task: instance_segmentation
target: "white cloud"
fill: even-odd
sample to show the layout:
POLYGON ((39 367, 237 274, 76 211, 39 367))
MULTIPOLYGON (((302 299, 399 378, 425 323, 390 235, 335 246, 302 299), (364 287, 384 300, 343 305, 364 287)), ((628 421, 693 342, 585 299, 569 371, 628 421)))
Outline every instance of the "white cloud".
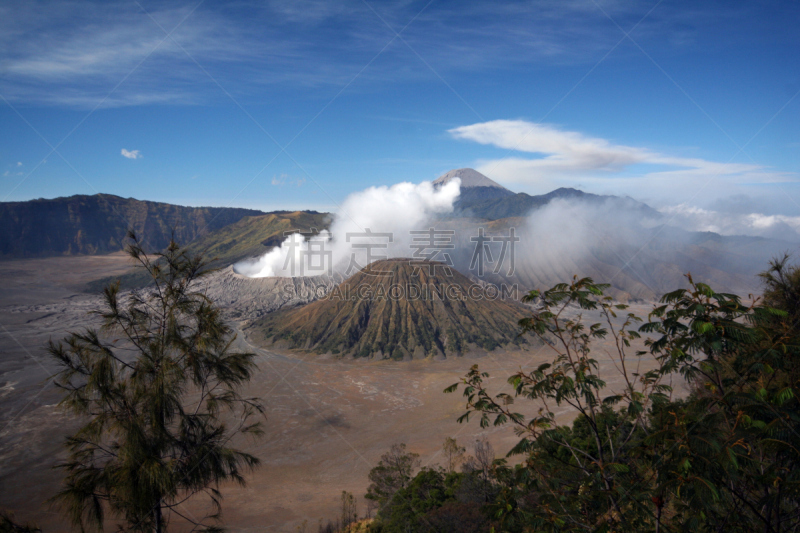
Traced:
POLYGON ((474 141, 483 144, 490 144, 504 149, 543 154, 547 157, 536 160, 528 160, 530 169, 539 168, 542 174, 554 171, 565 172, 587 170, 605 170, 620 169, 628 165, 644 161, 648 158, 648 152, 641 149, 618 145, 614 145, 603 139, 587 137, 577 132, 562 131, 548 125, 536 124, 520 120, 497 120, 454 128, 448 131, 456 138, 474 141))
POLYGON ((512 151, 539 154, 538 158, 507 157, 481 162, 476 169, 502 183, 516 183, 550 189, 560 186, 588 186, 602 192, 609 190, 621 190, 630 194, 642 190, 644 196, 686 191, 712 178, 724 178, 727 183, 744 184, 795 181, 797 176, 789 173, 773 171, 762 165, 735 163, 722 163, 696 158, 679 157, 660 153, 646 148, 616 144, 606 139, 591 137, 575 131, 566 131, 549 124, 537 124, 521 120, 496 120, 449 129, 449 133, 456 138, 494 146, 512 151))
POLYGON ((139 159, 143 157, 139 150, 134 150, 130 151, 125 148, 121 149, 121 155, 129 159, 139 159))
POLYGON ((668 216, 668 224, 692 231, 707 231, 727 235, 743 235, 767 237, 791 241, 800 241, 800 216, 774 215, 768 215, 761 213, 740 213, 716 211, 686 204, 662 207, 659 211, 668 216))
POLYGON ((296 179, 292 178, 287 174, 282 174, 280 175, 273 175, 271 182, 272 186, 276 186, 291 185, 299 187, 305 183, 305 178, 298 178, 296 179))
POLYGON ((19 169, 23 166, 23 162, 15 162, 17 163, 12 163, 7 166, 7 169, 3 172, 2 177, 22 176, 25 174, 19 169))

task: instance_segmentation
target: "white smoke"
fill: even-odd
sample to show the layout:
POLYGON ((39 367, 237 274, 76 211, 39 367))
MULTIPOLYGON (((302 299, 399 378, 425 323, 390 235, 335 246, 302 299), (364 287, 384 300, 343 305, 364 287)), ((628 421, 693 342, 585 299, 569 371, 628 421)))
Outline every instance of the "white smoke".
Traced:
POLYGON ((247 260, 234 264, 234 272, 250 277, 258 278, 263 277, 290 277, 310 275, 320 275, 325 273, 324 268, 314 268, 318 265, 326 266, 319 261, 310 264, 308 269, 305 259, 309 252, 314 250, 314 246, 324 246, 331 242, 331 234, 326 231, 321 231, 318 235, 308 238, 296 233, 286 237, 282 244, 255 260, 247 260))
POLYGON ((304 238, 298 235, 289 235, 281 245, 255 260, 243 261, 234 265, 235 272, 250 277, 288 277, 321 275, 333 272, 352 274, 352 268, 360 269, 373 260, 392 257, 411 257, 413 253, 411 231, 427 230, 429 222, 437 216, 452 212, 453 204, 460 194, 460 179, 454 179, 437 189, 430 181, 417 184, 405 182, 390 186, 372 187, 348 196, 336 214, 330 232, 323 232, 316 236, 304 238))
POLYGON ((588 202, 580 199, 556 199, 531 213, 520 231, 521 240, 516 257, 516 279, 525 287, 545 288, 571 279, 573 275, 592 277, 597 282, 612 283, 614 290, 621 290, 636 298, 649 299, 686 284, 685 273, 691 273, 695 279, 709 283, 717 290, 745 295, 761 291, 757 274, 767 268, 769 260, 786 252, 789 238, 797 239, 800 219, 778 215, 763 215, 755 213, 728 213, 687 206, 661 211, 661 215, 613 200, 588 202), (761 239, 746 239, 734 237, 742 235, 769 237, 761 239))
POLYGON ((604 249, 613 254, 617 253, 616 249, 624 245, 637 246, 646 241, 649 228, 657 221, 622 201, 609 200, 598 202, 590 202, 579 199, 556 199, 529 214, 523 229, 526 242, 521 243, 520 259, 539 272, 567 270, 578 267, 598 249, 604 249))

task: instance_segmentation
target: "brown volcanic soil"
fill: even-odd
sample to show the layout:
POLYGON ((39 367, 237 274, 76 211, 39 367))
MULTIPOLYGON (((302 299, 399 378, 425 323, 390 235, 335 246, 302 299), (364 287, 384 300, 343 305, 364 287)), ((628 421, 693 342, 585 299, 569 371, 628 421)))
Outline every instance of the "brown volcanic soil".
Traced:
POLYGON ((106 275, 119 275, 131 269, 130 257, 121 252, 107 255, 0 261, 0 395, 0 507, 15 510, 19 518, 35 519, 52 531, 65 530, 58 515, 49 511, 42 503, 52 495, 58 486, 58 474, 51 469, 60 453, 63 436, 75 425, 54 407, 59 398, 49 379, 55 367, 45 357, 44 346, 49 337, 60 338, 70 331, 92 324, 86 312, 99 300, 83 293, 87 281, 106 275))
POLYGON ((316 353, 367 358, 404 360, 458 355, 510 346, 518 347, 527 344, 528 338, 519 336, 518 321, 526 315, 526 308, 517 301, 501 298, 495 287, 474 282, 455 270, 437 262, 413 262, 408 259, 391 259, 375 262, 346 280, 324 297, 301 307, 271 313, 256 321, 248 331, 258 343, 273 342, 276 346, 305 349, 316 353))
MULTIPOLYGON (((359 497, 359 511, 363 514, 368 471, 393 442, 406 442, 411 450, 420 453, 423 465, 439 462, 438 451, 445 436, 454 436, 468 447, 481 430, 475 420, 461 426, 454 421, 464 411, 461 395, 445 395, 441 391, 464 375, 475 362, 492 375, 491 384, 496 391, 510 392, 505 379, 521 367, 528 369, 552 358, 545 347, 535 346, 526 351, 494 351, 483 357, 467 356, 438 361, 425 359, 399 363, 392 361, 339 360, 317 356, 300 356, 254 347, 241 335, 238 346, 258 353, 259 370, 248 391, 263 398, 267 409, 266 436, 258 442, 242 442, 238 444, 262 459, 262 467, 248 477, 248 487, 223 487, 225 525, 232 531, 293 531, 306 519, 313 530, 318 520, 337 516, 341 491, 347 490, 359 497)), ((48 337, 60 338, 69 331, 91 324, 85 312, 97 305, 99 299, 80 293, 81 283, 111 269, 122 273, 129 267, 128 259, 121 255, 0 262, 3 284, 0 298, 0 420, 0 508, 14 509, 19 519, 36 521, 48 533, 69 530, 62 516, 44 502, 59 488, 59 473, 51 468, 62 457, 61 442, 75 425, 54 406, 59 396, 45 380, 54 369, 43 353, 43 346, 48 337)), ((488 435, 500 456, 517 442, 510 428, 491 429, 488 435)), ((229 277, 209 281, 209 285, 223 287, 221 294, 246 293, 240 279, 229 277)), ((613 388, 615 373, 611 361, 605 361, 600 368, 613 388)), ((200 503, 187 505, 184 511, 197 515, 203 509, 200 503)), ((536 407, 518 403, 522 412, 534 412, 536 407)), ((650 306, 641 306, 636 313, 645 313, 650 306)), ((237 311, 228 307, 230 317, 237 311)), ((571 417, 566 409, 560 414, 571 417)), ((246 305, 258 307, 252 300, 246 305)))

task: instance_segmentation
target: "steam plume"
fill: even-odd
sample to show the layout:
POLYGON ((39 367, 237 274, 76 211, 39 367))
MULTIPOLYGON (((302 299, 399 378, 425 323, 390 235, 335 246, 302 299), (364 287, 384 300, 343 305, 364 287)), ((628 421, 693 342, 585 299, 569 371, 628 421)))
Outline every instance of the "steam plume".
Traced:
POLYGON ((411 257, 414 251, 411 247, 411 231, 428 229, 428 223, 437 216, 452 212, 453 204, 460 194, 460 179, 455 179, 436 189, 430 181, 417 184, 405 182, 390 186, 372 187, 348 196, 335 216, 330 232, 324 231, 315 237, 288 236, 282 244, 256 260, 243 261, 234 265, 234 271, 249 277, 267 277, 276 276, 287 277, 320 275, 328 273, 327 265, 331 265, 331 271, 345 273, 353 261, 359 268, 365 266, 371 261, 389 257, 411 257))

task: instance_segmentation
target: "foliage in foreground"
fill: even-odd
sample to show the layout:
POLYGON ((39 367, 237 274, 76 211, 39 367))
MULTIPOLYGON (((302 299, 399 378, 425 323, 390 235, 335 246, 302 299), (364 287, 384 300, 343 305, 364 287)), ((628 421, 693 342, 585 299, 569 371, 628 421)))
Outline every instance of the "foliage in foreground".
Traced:
MULTIPOLYGON (((539 336, 552 353, 552 362, 509 376, 507 391, 489 390, 488 374, 475 367, 446 393, 462 389, 468 409, 459 421, 478 415, 482 427, 512 425, 521 439, 509 454, 516 464, 497 458, 485 469, 483 499, 465 500, 461 487, 481 479, 479 470, 423 469, 382 503, 371 531, 493 531, 497 532, 568 531, 611 532, 615 531, 786 532, 800 529, 800 334, 800 269, 789 266, 786 258, 774 261, 763 275, 765 297, 747 304, 735 295, 718 293, 688 277, 689 287, 666 294, 644 321, 602 294, 607 287, 585 278, 526 296, 535 309, 519 326, 539 336), (689 387, 677 396, 673 386, 689 387), (578 414, 575 418, 561 416, 568 410, 578 414), (598 340, 612 348, 601 351, 598 340)), ((453 441, 444 448, 458 449, 453 441)))
POLYGON ((5 511, 0 511, 0 533, 41 533, 41 529, 31 524, 21 524, 15 521, 14 518, 13 513, 5 511))
POLYGON ((49 351, 61 367, 56 383, 63 391, 62 406, 85 420, 85 424, 67 440, 68 460, 59 466, 65 473, 65 487, 54 499, 66 512, 74 526, 101 529, 108 516, 124 522, 127 530, 164 532, 171 521, 186 520, 194 530, 220 530, 216 520, 221 512, 219 485, 227 480, 244 484, 244 473, 258 465, 258 458, 229 446, 232 439, 242 434, 259 435, 260 425, 254 418, 264 413, 258 399, 243 397, 239 391, 248 382, 255 368, 254 354, 232 350, 234 337, 216 307, 198 288, 196 281, 208 271, 201 256, 190 256, 174 242, 152 261, 132 233, 129 253, 152 278, 153 287, 121 296, 118 283, 105 288, 104 310, 96 312, 102 318, 102 329, 73 333, 61 342, 49 344, 49 351), (208 497, 208 516, 190 516, 181 505, 201 493, 208 497))
MULTIPOLYGON (((490 519, 483 509, 485 503, 494 499, 497 493, 490 474, 495 453, 487 441, 481 440, 475 443, 474 456, 464 457, 465 448, 458 446, 456 439, 448 438, 444 442, 443 453, 456 452, 458 458, 445 455, 447 467, 423 467, 414 475, 408 475, 403 485, 378 500, 378 518, 368 526, 371 533, 403 533, 410 531, 430 533, 453 531, 468 533, 486 531, 490 526, 490 519), (461 472, 456 471, 456 464, 461 464, 461 472)), ((374 494, 374 486, 381 483, 381 478, 397 479, 397 469, 392 468, 386 458, 394 456, 393 464, 418 468, 416 454, 405 451, 405 445, 393 445, 391 451, 384 455, 378 466, 372 469, 369 476, 372 481, 367 498, 374 494)))

